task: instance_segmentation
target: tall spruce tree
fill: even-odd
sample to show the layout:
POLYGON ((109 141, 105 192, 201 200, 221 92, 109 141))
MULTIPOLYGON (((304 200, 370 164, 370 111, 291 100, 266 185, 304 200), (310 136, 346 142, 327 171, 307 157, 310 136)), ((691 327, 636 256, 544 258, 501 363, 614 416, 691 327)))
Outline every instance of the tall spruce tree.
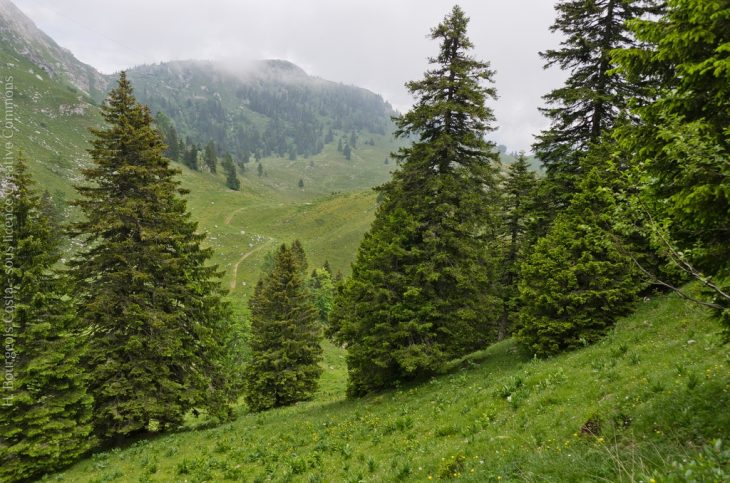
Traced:
POLYGON ((226 154, 222 163, 222 166, 226 175, 226 186, 230 189, 237 191, 239 191, 241 186, 240 181, 237 176, 236 169, 235 165, 232 158, 230 154, 226 154))
POLYGON ((613 326, 617 317, 629 312, 637 294, 642 287, 641 280, 630 258, 618 248, 612 235, 616 197, 612 187, 606 183, 605 177, 616 178, 615 172, 607 175, 607 170, 594 168, 585 176, 580 185, 581 190, 574 196, 568 209, 558 215, 546 236, 538 240, 526 261, 522 264, 519 284, 520 308, 517 336, 518 340, 536 355, 544 356, 579 347, 584 344, 595 342, 613 326))
POLYGON ((214 174, 217 172, 217 151, 215 145, 213 141, 209 141, 205 148, 204 155, 204 160, 205 164, 210 172, 214 174))
POLYGON ((73 225, 73 232, 81 237, 84 248, 72 263, 79 294, 78 314, 88 341, 85 365, 90 375, 89 389, 95 400, 94 412, 96 433, 103 438, 132 435, 156 424, 162 429, 177 426, 190 408, 205 408, 217 415, 226 415, 226 404, 232 397, 225 365, 229 310, 222 300, 217 268, 206 265, 212 250, 200 248, 205 235, 196 233, 196 223, 192 222, 176 178, 177 172, 162 155, 164 145, 147 108, 136 101, 126 75, 121 73, 117 87, 111 92, 101 111, 108 127, 93 131, 92 166, 83 171, 88 183, 77 188, 81 196, 76 203, 86 218, 73 225))
POLYGON ((251 360, 245 370, 246 391, 245 399, 251 411, 260 411, 309 399, 313 396, 322 370, 319 365, 322 355, 321 341, 322 329, 318 322, 317 311, 312 302, 305 283, 301 255, 283 245, 277 251, 274 257, 273 269, 260 280, 250 301, 251 317, 251 360))
POLYGON ((303 246, 297 238, 292 244, 290 250, 297 266, 297 270, 303 274, 306 273, 308 267, 308 263, 305 252, 303 246))
POLYGON ((0 275, 0 285, 4 299, 6 361, 12 361, 12 368, 5 366, 6 371, 11 370, 14 377, 10 386, 4 384, 0 406, 0 479, 4 481, 20 481, 49 472, 71 462, 93 446, 91 418, 92 399, 86 390, 85 374, 79 365, 83 348, 68 297, 68 282, 53 269, 59 259, 59 238, 42 209, 40 199, 32 188, 32 183, 23 159, 19 158, 9 173, 4 173, 0 201, 6 210, 0 248, 5 263, 0 275))
POLYGON ((348 344, 349 395, 358 395, 434 372, 445 360, 482 346, 495 338, 499 304, 494 296, 493 279, 497 224, 496 208, 495 155, 492 145, 483 140, 485 132, 492 130, 493 113, 484 103, 496 97, 495 90, 483 83, 492 81, 493 73, 487 64, 474 59, 468 53, 473 46, 466 34, 468 19, 457 5, 431 33, 432 38, 441 42, 438 57, 430 59, 433 69, 426 72, 424 79, 406 84, 417 100, 412 110, 397 120, 397 136, 418 138, 410 147, 403 148, 394 156, 403 163, 390 182, 379 188, 382 199, 372 226, 360 246, 351 277, 338 297, 331 317, 338 328, 337 338, 348 344))
POLYGON ((654 0, 562 0, 554 6, 558 16, 550 31, 562 33, 565 37, 560 49, 547 51, 540 54, 546 61, 546 68, 556 65, 570 74, 564 85, 545 95, 544 99, 549 106, 540 110, 551 120, 551 126, 537 136, 533 149, 545 165, 551 193, 549 197, 556 209, 564 208, 577 190, 581 172, 580 158, 605 131, 611 129, 619 112, 625 108, 627 99, 641 91, 639 84, 629 82, 622 76, 615 73, 611 55, 612 50, 636 45, 626 23, 630 20, 661 11, 654 0))
POLYGON ((516 312, 519 304, 517 298, 517 285, 519 278, 519 267, 527 251, 529 242, 528 231, 529 224, 533 223, 534 199, 538 183, 536 174, 530 170, 529 164, 524 153, 520 153, 516 161, 508 167, 503 189, 504 241, 505 239, 504 256, 501 266, 502 274, 500 288, 503 306, 498 335, 500 340, 507 336, 510 330, 512 314, 516 312))
POLYGON ((184 164, 189 168, 193 170, 199 170, 198 157, 199 150, 197 146, 192 143, 185 152, 184 157, 184 164))

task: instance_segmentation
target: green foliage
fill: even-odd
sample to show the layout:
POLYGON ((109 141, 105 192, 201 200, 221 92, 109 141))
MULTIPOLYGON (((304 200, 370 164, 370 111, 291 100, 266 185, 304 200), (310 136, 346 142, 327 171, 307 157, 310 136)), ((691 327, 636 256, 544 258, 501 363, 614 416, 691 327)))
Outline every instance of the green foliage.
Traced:
POLYGON ((519 287, 521 307, 517 337, 531 352, 542 356, 577 348, 584 344, 594 343, 614 325, 617 317, 628 313, 641 284, 631 260, 617 248, 611 233, 613 207, 615 203, 614 194, 602 177, 607 174, 594 169, 581 182, 581 190, 574 198, 569 208, 558 216, 546 236, 540 239, 521 268, 522 276, 519 287))
POLYGON ((306 255, 303 246, 298 238, 292 244, 290 250, 292 256, 294 261, 297 272, 304 276, 308 268, 308 263, 306 255))
POLYGON ((197 171, 199 168, 198 158, 199 154, 199 147, 191 144, 192 145, 188 146, 184 153, 184 163, 189 169, 197 171))
POLYGON ((204 156, 204 160, 205 164, 210 172, 214 174, 217 172, 217 151, 215 145, 213 141, 209 141, 205 147, 204 156))
POLYGON ((493 113, 484 103, 496 95, 494 89, 481 84, 492 80, 493 73, 486 64, 473 59, 466 53, 473 46, 465 34, 468 20, 460 8, 456 7, 432 33, 432 38, 441 40, 439 56, 431 60, 435 67, 426 73, 423 80, 408 83, 408 88, 419 98, 413 109, 397 121, 399 137, 418 136, 418 141, 394 155, 402 162, 402 169, 394 173, 393 180, 378 189, 383 197, 372 226, 361 245, 349 279, 337 299, 332 316, 338 340, 348 343, 349 394, 355 396, 394 385, 397 381, 416 378, 432 373, 447 359, 481 347, 496 336, 495 324, 497 305, 491 292, 490 272, 493 268, 496 216, 494 212, 496 193, 492 146, 483 140, 483 133, 492 129, 493 113))
POLYGON ((226 154, 222 163, 223 168, 226 176, 226 186, 230 189, 235 191, 239 191, 241 187, 241 183, 237 176, 236 167, 230 154, 226 154))
POLYGON ((250 410, 256 412, 311 399, 316 391, 318 379, 322 371, 318 364, 322 357, 321 338, 321 328, 317 321, 317 312, 307 292, 303 274, 306 265, 300 243, 296 242, 290 249, 283 245, 276 252, 272 271, 260 280, 250 301, 251 319, 251 360, 245 370, 246 389, 245 400, 250 410))
MULTIPOLYGON (((618 135, 622 148, 643 171, 649 195, 643 200, 654 219, 667 228, 672 249, 708 275, 722 280, 730 276, 730 216, 730 156, 728 144, 730 119, 730 55, 727 46, 730 39, 728 24, 730 9, 725 1, 669 0, 663 18, 638 20, 631 24, 637 38, 643 42, 642 48, 622 50, 613 53, 622 72, 636 83, 649 83, 653 88, 651 102, 632 102, 632 112, 640 121, 621 130, 618 135)), ((730 329, 730 299, 726 296, 715 298, 725 316, 726 328, 730 329)))
POLYGON ((65 277, 53 270, 59 259, 59 233, 45 214, 39 197, 35 192, 24 160, 20 156, 16 162, 3 164, 0 203, 4 208, 4 227, 0 245, 3 261, 0 284, 4 302, 4 346, 5 362, 0 417, 0 478, 4 481, 19 481, 53 471, 73 461, 93 446, 91 419, 92 398, 86 391, 86 375, 79 365, 83 348, 68 295, 70 291, 65 277))
POLYGON ((529 248, 530 237, 528 231, 529 224, 534 217, 535 206, 534 204, 538 181, 535 173, 529 170, 528 160, 524 153, 520 153, 516 161, 509 165, 504 183, 502 204, 505 245, 500 266, 501 274, 500 294, 503 305, 498 337, 500 340, 507 336, 510 330, 512 314, 516 312, 519 306, 517 284, 520 277, 519 267, 529 248))
POLYGON ((676 481, 692 483, 727 481, 730 477, 730 450, 724 448, 722 439, 717 439, 710 444, 705 445, 699 450, 693 451, 685 457, 672 461, 669 469, 657 471, 653 473, 655 481, 676 481))
POLYGON ((313 302, 319 314, 319 320, 324 326, 328 326, 329 316, 333 306, 335 289, 331 272, 326 267, 314 269, 308 282, 309 290, 311 294, 313 302))
POLYGON ((655 14, 659 12, 656 0, 562 0, 556 4, 557 18, 551 28, 551 32, 560 32, 566 36, 559 49, 542 52, 541 57, 546 60, 546 67, 557 65, 570 73, 563 86, 548 93, 544 98, 549 107, 540 110, 551 120, 551 127, 539 134, 533 148, 546 167, 551 193, 549 201, 558 209, 567 206, 580 181, 579 159, 605 131, 612 128, 617 115, 625 107, 628 96, 639 92, 639 86, 612 71, 614 67, 610 54, 613 49, 633 47, 636 43, 626 26, 626 22, 650 13, 655 14))
POLYGON ((449 458, 443 460, 438 470, 438 477, 441 479, 457 479, 461 477, 466 465, 466 456, 459 454, 457 455, 453 455, 449 458))
POLYGON ((167 147, 164 153, 169 159, 176 161, 182 161, 185 146, 183 141, 179 137, 172 120, 162 112, 158 112, 155 117, 155 124, 163 137, 164 140, 167 147))
POLYGON ((89 390, 94 397, 94 419, 96 432, 102 439, 145 432, 149 427, 170 428, 180 424, 186 411, 195 407, 203 407, 219 417, 227 414, 226 404, 235 396, 231 392, 232 372, 225 364, 229 333, 229 308, 222 302, 217 267, 206 265, 212 250, 200 248, 205 236, 196 232, 196 224, 191 221, 175 171, 161 154, 164 146, 147 108, 136 102, 126 76, 122 72, 117 88, 112 91, 102 110, 107 128, 93 131, 92 166, 83 171, 87 183, 78 187, 80 198, 76 203, 86 218, 73 225, 73 232, 80 236, 84 248, 72 262, 79 297, 78 316, 89 346, 83 362, 90 376, 89 390))

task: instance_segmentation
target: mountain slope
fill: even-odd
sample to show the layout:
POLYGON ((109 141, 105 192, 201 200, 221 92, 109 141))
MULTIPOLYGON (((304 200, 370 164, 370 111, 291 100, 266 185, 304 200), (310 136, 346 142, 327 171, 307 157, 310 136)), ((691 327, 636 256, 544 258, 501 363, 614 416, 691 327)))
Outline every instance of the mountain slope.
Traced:
POLYGON ((343 400, 345 378, 344 351, 327 344, 322 385, 315 401, 259 414, 246 414, 242 407, 237 421, 210 429, 200 429, 206 422, 191 418, 184 431, 138 442, 127 449, 101 452, 54 477, 52 481, 419 481, 455 479, 470 481, 728 481, 730 451, 715 448, 715 440, 728 438, 730 412, 721 410, 730 404, 730 362, 718 334, 718 324, 703 310, 671 294, 643 302, 634 315, 619 321, 615 332, 599 344, 543 361, 523 357, 510 339, 471 356, 426 383, 356 400, 343 400))
POLYGON ((372 135, 385 135, 393 129, 389 118, 396 113, 380 96, 361 88, 339 84, 310 76, 292 63, 279 60, 266 60, 253 62, 221 63, 206 61, 179 61, 135 67, 127 72, 141 102, 149 105, 154 112, 161 111, 171 118, 180 136, 202 145, 212 139, 219 148, 245 160, 252 156, 289 156, 292 151, 301 157, 320 153, 325 144, 336 143, 335 133, 349 136, 354 132, 360 134, 360 143, 366 141, 372 135))
POLYGON ((21 149, 29 159, 30 167, 38 184, 52 193, 57 191, 72 195, 71 184, 80 181, 80 169, 88 159, 87 152, 89 133, 87 128, 99 126, 101 121, 98 109, 87 95, 68 84, 51 77, 37 65, 18 53, 0 38, 0 64, 2 68, 5 96, 3 118, 6 123, 8 117, 12 119, 6 127, 9 137, 3 141, 11 143, 4 148, 4 156, 13 156, 21 149))
POLYGON ((0 0, 0 39, 4 47, 9 47, 11 51, 26 59, 49 76, 54 79, 68 83, 97 101, 102 99, 107 90, 110 83, 110 78, 98 72, 92 67, 77 60, 70 51, 62 48, 52 39, 43 32, 9 0, 0 0))
MULTIPOLYGON (((392 166, 383 163, 395 146, 390 134, 370 133, 389 123, 390 108, 376 95, 355 87, 347 87, 313 78, 291 64, 278 61, 264 61, 245 68, 247 79, 256 79, 255 92, 288 94, 269 106, 276 107, 273 111, 246 109, 244 117, 262 128, 280 118, 285 126, 291 113, 300 108, 311 111, 311 100, 323 92, 344 93, 330 104, 320 99, 324 114, 316 112, 322 129, 336 121, 337 110, 325 106, 334 105, 342 109, 341 122, 351 122, 360 127, 360 141, 348 161, 336 148, 336 142, 352 132, 337 131, 337 138, 322 146, 321 152, 293 160, 279 155, 259 158, 264 172, 258 176, 252 159, 246 171, 239 174, 243 190, 235 192, 226 188, 224 174, 193 171, 180 165, 182 185, 191 191, 187 203, 215 251, 214 261, 225 270, 225 287, 234 287, 234 297, 246 295, 259 276, 262 259, 275 243, 301 238, 314 266, 330 260, 334 267, 347 271, 360 238, 369 225, 375 206, 375 195, 368 189, 387 180, 392 166), (288 109, 286 100, 297 94, 305 101, 303 106, 288 109)), ((13 156, 19 150, 24 151, 39 189, 47 189, 60 205, 75 196, 73 185, 82 182, 81 169, 90 161, 87 152, 91 135, 88 128, 102 126, 99 108, 87 94, 70 83, 65 72, 83 72, 87 68, 35 27, 31 21, 6 0, 0 0, 0 66, 4 77, 12 78, 5 87, 10 96, 7 114, 13 117, 11 147, 4 155, 13 156)), ((216 74, 221 78, 221 89, 200 90, 189 101, 204 103, 217 98, 216 92, 224 92, 234 102, 241 102, 234 92, 243 84, 232 74, 216 74)), ((194 127, 209 122, 206 118, 185 117, 191 126, 188 134, 204 143, 208 138, 194 127)), ((145 86, 158 86, 168 81, 165 73, 160 81, 149 79, 137 86, 137 94, 143 98, 145 86)), ((204 69, 195 73, 206 86, 218 85, 210 81, 211 71, 204 69)), ((237 300, 235 306, 245 309, 245 300, 237 300)), ((184 105, 188 103, 184 97, 174 97, 184 105)), ((236 111, 225 102, 225 109, 236 111)), ((249 96, 250 103, 260 102, 249 96)), ((164 73, 169 68, 158 66, 164 73)))

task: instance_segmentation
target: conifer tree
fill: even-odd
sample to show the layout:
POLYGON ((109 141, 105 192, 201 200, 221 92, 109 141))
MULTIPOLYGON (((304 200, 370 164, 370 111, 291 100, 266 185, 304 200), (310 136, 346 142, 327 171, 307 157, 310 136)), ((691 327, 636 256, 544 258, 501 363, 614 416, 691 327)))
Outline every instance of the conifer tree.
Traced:
POLYGON ((660 11, 654 0, 562 0, 554 6, 558 16, 550 30, 560 32, 566 37, 559 49, 546 51, 540 54, 546 61, 546 68, 556 65, 570 74, 564 85, 545 95, 544 99, 549 107, 540 110, 551 120, 551 126, 537 136, 533 149, 545 166, 551 190, 551 198, 557 209, 564 208, 577 190, 580 174, 580 158, 605 131, 612 128, 617 115, 625 106, 630 95, 639 93, 639 87, 611 70, 616 67, 611 58, 611 50, 635 45, 635 41, 631 35, 626 24, 629 20, 660 11))
POLYGON ((217 156, 216 149, 215 145, 213 141, 209 141, 205 148, 204 155, 204 161, 209 171, 214 174, 217 172, 217 156))
POLYGON ((344 148, 343 149, 343 154, 346 160, 350 160, 351 158, 351 149, 349 144, 345 144, 344 148))
POLYGON ((493 146, 484 140, 485 132, 493 129, 493 114, 484 102, 497 96, 495 90, 482 82, 492 82, 493 73, 487 64, 473 59, 468 52, 473 46, 466 34, 468 19, 457 5, 431 33, 431 38, 441 41, 438 57, 429 60, 434 66, 421 81, 408 82, 407 88, 418 97, 413 109, 397 120, 399 137, 417 136, 411 147, 402 148, 394 157, 402 162, 402 169, 379 190, 383 198, 372 226, 360 246, 350 279, 338 297, 331 315, 337 339, 348 344, 349 395, 354 396, 432 373, 446 360, 475 349, 496 338, 496 321, 500 307, 492 289, 497 234, 495 160, 493 146))
POLYGON ((537 178, 534 172, 530 171, 527 159, 523 151, 508 168, 503 190, 504 226, 506 244, 504 258, 501 264, 502 275, 500 287, 502 293, 503 307, 498 336, 500 340, 508 335, 510 327, 510 318, 512 313, 516 312, 518 304, 517 295, 517 283, 519 279, 519 266, 523 259, 528 246, 529 240, 527 235, 528 225, 531 221, 535 191, 537 187, 537 178))
MULTIPOLYGON (((730 71, 728 67, 730 32, 728 25, 730 9, 726 1, 667 0, 665 16, 634 21, 630 26, 642 44, 640 48, 622 50, 614 53, 622 73, 634 82, 648 84, 654 88, 650 102, 632 102, 632 115, 639 120, 619 132, 618 138, 624 152, 635 164, 645 169, 644 178, 649 180, 644 204, 653 206, 653 217, 669 227, 669 237, 677 244, 673 248, 707 276, 715 277, 726 293, 730 293, 730 221, 730 135, 730 71)), ((730 308, 725 297, 720 297, 715 300, 722 307, 721 316, 730 335, 730 308)))
POLYGON ((191 144, 187 150, 185 151, 184 162, 187 167, 193 170, 199 170, 198 159, 198 154, 199 150, 197 146, 191 144))
POLYGON ((81 237, 84 248, 72 265, 79 293, 78 314, 88 341, 85 365, 90 375, 89 389, 95 400, 94 411, 96 433, 103 438, 130 436, 156 426, 162 429, 177 426, 190 408, 205 408, 215 415, 224 416, 231 397, 229 368, 225 367, 229 310, 222 300, 217 267, 206 265, 212 250, 200 248, 205 235, 196 233, 197 224, 191 221, 175 171, 162 155, 164 145, 147 108, 136 101, 126 75, 122 72, 117 86, 110 94, 101 111, 108 127, 93 131, 92 166, 83 171, 87 183, 77 188, 82 197, 76 202, 86 219, 73 225, 73 232, 81 237))
POLYGON ((257 168, 257 174, 259 177, 263 176, 263 167, 261 163, 258 163, 257 168))
POLYGON ((292 244, 290 249, 291 253, 294 258, 298 270, 304 275, 307 271, 308 265, 305 252, 303 247, 300 241, 297 238, 292 244))
POLYGON ((177 133, 173 125, 172 127, 171 125, 168 138, 166 138, 166 144, 169 146, 165 153, 169 158, 175 161, 179 161, 181 153, 179 149, 180 145, 178 138, 177 133))
POLYGON ((73 461, 94 445, 91 422, 92 398, 87 392, 85 374, 79 365, 83 347, 68 298, 68 282, 53 269, 59 259, 59 237, 43 212, 39 198, 34 191, 24 160, 19 158, 9 173, 4 173, 0 201, 5 209, 3 236, 0 240, 0 250, 6 262, 0 274, 0 285, 4 299, 6 361, 12 361, 12 380, 6 377, 0 402, 0 479, 4 481, 20 481, 49 472, 73 461))
POLYGON ((260 411, 310 399, 316 390, 319 377, 322 371, 319 365, 322 356, 321 339, 321 328, 317 321, 317 310, 313 305, 305 284, 301 261, 293 250, 283 245, 275 253, 273 269, 260 280, 250 301, 251 317, 251 360, 244 372, 246 384, 245 399, 251 411, 260 411))
POLYGON ((171 119, 162 112, 158 112, 155 117, 155 124, 160 131, 167 146, 167 147, 164 153, 167 157, 175 161, 179 161, 181 153, 180 148, 180 143, 181 141, 178 136, 175 128, 171 119))
POLYGON ((237 176, 236 169, 235 165, 232 158, 230 154, 226 154, 222 163, 222 166, 226 175, 226 186, 230 189, 237 191, 241 190, 240 189, 240 181, 237 176))
POLYGON ((637 294, 641 288, 641 280, 631 260, 618 249, 610 231, 614 222, 612 215, 616 201, 615 194, 602 177, 606 176, 605 170, 593 169, 582 179, 580 192, 575 195, 569 208, 556 218, 547 235, 539 240, 526 261, 522 264, 519 288, 521 306, 517 339, 533 353, 541 356, 550 355, 596 341, 614 325, 616 318, 629 312, 637 294))
POLYGON ((47 218, 52 230, 58 233, 62 232, 62 226, 65 219, 65 196, 63 192, 59 190, 53 195, 50 194, 48 190, 44 190, 40 198, 40 209, 47 218))

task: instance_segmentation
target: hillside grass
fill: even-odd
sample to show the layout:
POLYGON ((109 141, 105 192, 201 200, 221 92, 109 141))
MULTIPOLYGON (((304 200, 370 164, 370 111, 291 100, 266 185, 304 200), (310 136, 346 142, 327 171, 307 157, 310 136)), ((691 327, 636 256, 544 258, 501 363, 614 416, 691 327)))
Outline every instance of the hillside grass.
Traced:
POLYGON ((52 193, 59 191, 68 196, 73 196, 72 184, 81 181, 80 169, 88 160, 87 152, 89 135, 88 128, 98 126, 101 122, 99 111, 86 96, 75 89, 50 79, 44 71, 0 44, 0 65, 3 69, 4 96, 8 97, 8 104, 3 110, 5 116, 13 117, 3 134, 3 157, 14 157, 20 149, 28 159, 31 171, 38 186, 52 193))
MULTIPOLYGON (((371 188, 386 181, 395 165, 382 162, 399 145, 390 137, 362 132, 362 140, 348 161, 336 148, 336 142, 326 145, 322 153, 292 161, 286 158, 271 157, 260 160, 267 174, 258 177, 255 162, 248 163, 248 169, 239 175, 242 187, 240 192, 228 190, 221 168, 217 175, 192 171, 177 163, 172 164, 181 170, 182 186, 189 190, 188 205, 201 230, 208 235, 205 243, 215 249, 212 263, 219 264, 224 288, 232 290, 230 298, 238 312, 246 313, 246 299, 259 276, 264 256, 279 243, 301 239, 313 266, 320 266, 327 260, 337 269, 347 273, 361 238, 372 220, 376 204, 371 188), (304 180, 304 188, 297 187, 299 179, 304 180), (374 145, 364 143, 372 137, 374 145)), ((89 163, 90 128, 103 125, 99 109, 89 99, 73 88, 49 78, 47 74, 5 47, 0 46, 0 64, 13 79, 12 92, 15 118, 13 124, 10 153, 2 152, 12 158, 20 149, 25 153, 38 190, 48 190, 54 197, 60 192, 67 202, 77 197, 73 186, 83 183, 81 169, 89 163)), ((79 215, 74 209, 66 208, 67 215, 72 219, 79 215)))
POLYGON ((705 311, 670 294, 641 302, 633 315, 619 321, 614 332, 597 345, 546 360, 534 360, 520 353, 511 339, 451 364, 441 375, 426 382, 356 400, 343 398, 346 377, 344 351, 327 343, 320 391, 313 401, 260 414, 248 414, 242 405, 236 421, 207 429, 193 429, 206 423, 192 419, 180 432, 137 442, 130 447, 98 453, 48 480, 65 482, 158 481, 306 481, 426 481, 452 478, 467 481, 728 481, 730 453, 715 441, 730 437, 730 357, 718 334, 719 326, 705 311))
MULTIPOLYGON (((183 186, 191 192, 187 197, 189 207, 201 230, 208 234, 206 243, 214 249, 213 263, 217 263, 224 273, 222 280, 224 287, 231 290, 231 300, 238 301, 249 296, 261 272, 264 257, 280 243, 289 243, 298 238, 302 242, 311 267, 321 266, 328 260, 334 269, 348 273, 359 243, 373 220, 376 207, 376 194, 368 187, 385 181, 389 176, 388 167, 374 161, 381 155, 379 151, 367 153, 368 159, 361 161, 361 166, 354 166, 344 159, 337 159, 336 148, 305 160, 291 161, 279 158, 266 158, 262 162, 267 168, 267 177, 258 177, 252 163, 247 171, 241 175, 242 188, 239 192, 226 189, 223 174, 198 173, 181 166, 183 186), (297 188, 297 180, 305 176, 305 189, 297 188), (310 161, 314 163, 314 168, 309 166, 310 161)), ((393 147, 384 141, 380 151, 393 147)))

